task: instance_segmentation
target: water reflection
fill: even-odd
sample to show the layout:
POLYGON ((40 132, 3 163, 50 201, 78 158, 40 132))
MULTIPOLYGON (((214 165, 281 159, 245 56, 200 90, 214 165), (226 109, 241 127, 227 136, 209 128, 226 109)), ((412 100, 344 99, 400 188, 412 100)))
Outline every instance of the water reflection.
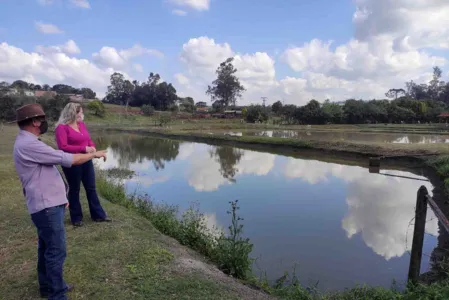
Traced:
MULTIPOLYGON (((199 202, 201 210, 208 216, 208 226, 224 227, 229 224, 227 212, 228 201, 237 199, 241 201, 242 213, 245 218, 245 233, 255 244, 253 256, 259 257, 258 266, 267 271, 269 279, 276 279, 295 263, 299 263, 298 274, 304 283, 320 280, 320 289, 339 289, 365 283, 389 287, 392 279, 405 280, 408 268, 409 257, 406 253, 410 248, 414 226, 409 225, 413 217, 417 189, 423 184, 432 190, 430 183, 401 178, 389 177, 371 173, 365 168, 289 157, 222 146, 129 136, 112 138, 109 142, 109 161, 100 164, 101 168, 127 167, 137 172, 138 176, 127 182, 127 189, 134 191, 139 187, 156 199, 187 208, 192 201, 199 202)), ((437 243, 438 227, 433 211, 428 210, 426 231, 431 234, 426 236, 424 253, 430 254, 437 243)), ((423 178, 407 172, 381 170, 386 173, 423 178)), ((423 272, 429 270, 429 259, 424 257, 423 272)))
POLYGON ((285 138, 308 139, 330 141, 340 140, 341 141, 367 142, 376 143, 387 143, 410 144, 446 143, 449 143, 449 135, 404 134, 388 133, 374 133, 352 132, 334 132, 306 131, 284 130, 264 130, 262 131, 253 131, 231 132, 223 132, 222 134, 234 136, 253 136, 272 137, 285 138))
POLYGON ((211 149, 210 154, 212 158, 213 156, 220 165, 220 172, 222 176, 232 182, 236 182, 235 181, 234 177, 238 171, 236 167, 240 160, 243 154, 242 150, 235 148, 227 146, 218 146, 211 149))
POLYGON ((139 139, 131 136, 123 135, 119 135, 115 138, 109 137, 98 138, 98 143, 103 145, 108 144, 113 151, 119 155, 112 155, 117 158, 119 167, 124 168, 129 168, 130 163, 137 163, 141 164, 145 161, 151 161, 156 169, 157 170, 165 168, 165 163, 174 160, 179 153, 179 142, 177 141, 166 139, 139 139))

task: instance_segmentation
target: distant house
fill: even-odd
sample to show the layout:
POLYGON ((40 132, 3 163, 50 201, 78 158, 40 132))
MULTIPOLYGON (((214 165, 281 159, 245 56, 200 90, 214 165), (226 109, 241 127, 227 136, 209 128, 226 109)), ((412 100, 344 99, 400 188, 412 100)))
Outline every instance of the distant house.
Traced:
POLYGON ((202 101, 195 103, 196 108, 196 112, 202 113, 206 113, 209 112, 209 107, 208 107, 206 102, 200 102, 202 101))
POLYGON ((84 102, 85 100, 83 95, 81 94, 66 94, 66 96, 68 96, 71 102, 84 102))
POLYGON ((21 95, 22 95, 30 97, 34 96, 34 92, 30 90, 23 90, 15 88, 9 88, 6 93, 6 95, 14 96, 21 95))
POLYGON ((38 91, 34 91, 34 96, 37 97, 45 97, 52 98, 56 96, 57 94, 57 92, 53 91, 46 91, 40 90, 38 91))
POLYGON ((449 112, 445 112, 441 113, 438 117, 440 121, 440 122, 444 122, 447 123, 449 119, 449 112))
POLYGON ((202 112, 200 113, 209 112, 209 107, 196 107, 196 112, 202 112))

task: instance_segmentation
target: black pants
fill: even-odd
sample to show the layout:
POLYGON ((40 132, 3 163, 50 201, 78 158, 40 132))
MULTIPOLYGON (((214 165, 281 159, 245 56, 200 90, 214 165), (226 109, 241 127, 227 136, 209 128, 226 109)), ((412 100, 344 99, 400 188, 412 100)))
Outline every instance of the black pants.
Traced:
POLYGON ((81 182, 82 182, 86 192, 91 218, 94 220, 106 218, 106 214, 101 205, 96 191, 95 178, 95 173, 92 160, 78 166, 73 166, 70 168, 63 168, 64 173, 69 185, 69 192, 68 197, 70 214, 72 223, 74 223, 82 221, 83 217, 79 194, 81 182))

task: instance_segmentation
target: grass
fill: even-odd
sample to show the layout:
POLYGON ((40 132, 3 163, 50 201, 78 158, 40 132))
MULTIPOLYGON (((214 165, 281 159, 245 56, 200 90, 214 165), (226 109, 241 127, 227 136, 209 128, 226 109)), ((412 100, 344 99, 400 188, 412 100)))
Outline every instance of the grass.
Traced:
MULTIPOLYGON (((240 298, 230 287, 205 276, 199 272, 178 272, 173 266, 177 258, 172 249, 182 246, 174 246, 167 242, 151 222, 133 211, 103 200, 103 207, 114 220, 111 224, 93 223, 86 218, 84 227, 73 229, 66 215, 67 246, 68 254, 64 269, 66 282, 75 284, 76 288, 70 295, 70 299, 236 299, 240 298)), ((4 127, 1 133, 0 154, 0 238, 1 242, 0 247, 0 299, 38 299, 38 288, 36 275, 37 237, 35 228, 27 212, 20 183, 16 174, 12 159, 12 148, 16 132, 16 127, 4 127)), ((82 202, 84 213, 88 215, 87 203, 83 195, 82 202)))

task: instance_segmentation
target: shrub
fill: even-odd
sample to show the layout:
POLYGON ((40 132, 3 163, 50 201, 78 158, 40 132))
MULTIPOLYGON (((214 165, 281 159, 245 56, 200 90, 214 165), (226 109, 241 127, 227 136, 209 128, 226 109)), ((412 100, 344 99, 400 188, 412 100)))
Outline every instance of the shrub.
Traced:
POLYGON ((260 105, 252 105, 247 108, 246 115, 246 121, 250 123, 262 122, 266 122, 268 119, 268 112, 266 108, 260 105))
POLYGON ((162 127, 168 125, 172 120, 171 114, 169 113, 160 113, 158 119, 158 125, 162 127))
POLYGON ((99 117, 104 117, 106 112, 105 109, 104 105, 101 101, 95 100, 89 103, 87 107, 92 114, 99 117))
POLYGON ((147 116, 150 116, 154 114, 154 107, 150 105, 144 105, 140 108, 142 112, 142 113, 147 116))

